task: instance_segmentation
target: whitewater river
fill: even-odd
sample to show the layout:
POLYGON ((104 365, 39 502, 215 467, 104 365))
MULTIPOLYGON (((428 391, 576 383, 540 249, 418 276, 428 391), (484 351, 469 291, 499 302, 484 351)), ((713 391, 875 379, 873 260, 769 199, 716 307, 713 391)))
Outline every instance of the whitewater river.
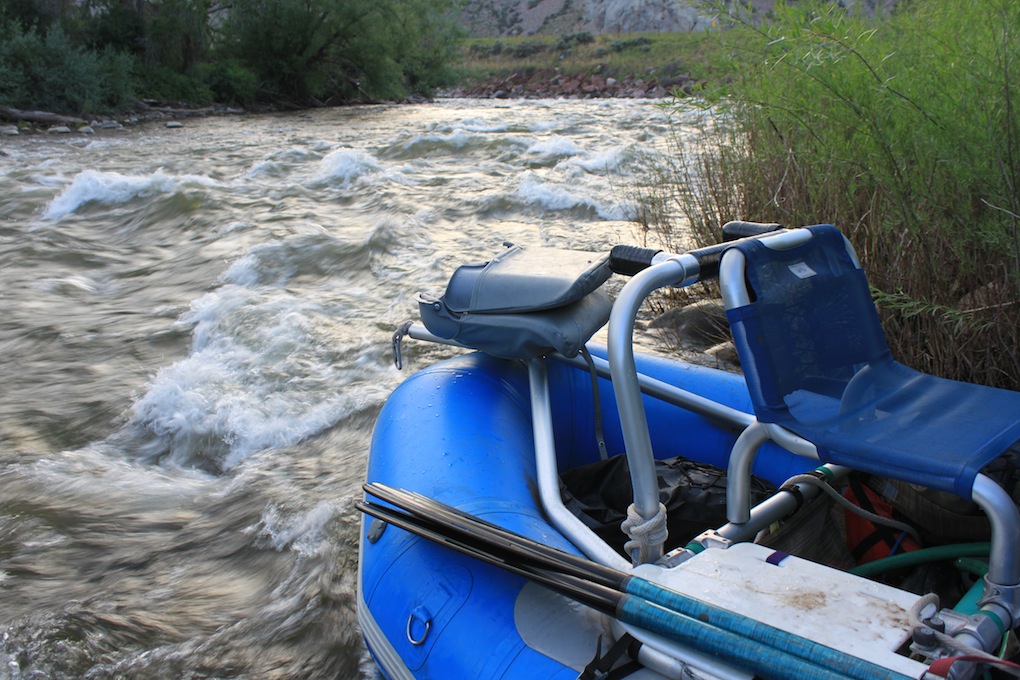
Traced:
POLYGON ((391 362, 390 335, 399 323, 416 315, 415 292, 438 292, 457 263, 497 253, 503 241, 593 250, 635 240, 636 188, 651 180, 647 171, 669 128, 665 112, 651 101, 446 101, 411 107, 364 107, 289 114, 188 120, 181 130, 155 123, 89 136, 34 135, 0 140, 0 678, 375 678, 356 625, 357 511, 373 420, 389 392, 413 369, 454 351, 410 342, 403 373, 391 362))

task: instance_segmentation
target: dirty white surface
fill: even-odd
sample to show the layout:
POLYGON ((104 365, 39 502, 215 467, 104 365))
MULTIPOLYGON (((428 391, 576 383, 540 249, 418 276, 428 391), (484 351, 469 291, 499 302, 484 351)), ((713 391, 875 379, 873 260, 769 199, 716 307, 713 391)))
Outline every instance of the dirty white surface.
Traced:
POLYGON ((926 666, 895 653, 909 637, 909 609, 917 599, 916 595, 790 555, 773 565, 765 560, 776 551, 770 548, 750 543, 739 543, 727 549, 708 549, 669 571, 649 564, 634 569, 636 575, 698 600, 729 610, 912 677, 918 677, 926 666))

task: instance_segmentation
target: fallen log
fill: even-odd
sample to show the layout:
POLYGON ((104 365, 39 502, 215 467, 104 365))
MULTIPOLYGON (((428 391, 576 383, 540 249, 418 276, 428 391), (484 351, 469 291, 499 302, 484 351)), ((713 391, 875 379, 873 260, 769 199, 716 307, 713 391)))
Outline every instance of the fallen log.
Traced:
POLYGON ((86 122, 80 118, 42 111, 31 111, 21 110, 6 106, 0 106, 0 118, 15 121, 24 121, 46 125, 82 125, 86 122))

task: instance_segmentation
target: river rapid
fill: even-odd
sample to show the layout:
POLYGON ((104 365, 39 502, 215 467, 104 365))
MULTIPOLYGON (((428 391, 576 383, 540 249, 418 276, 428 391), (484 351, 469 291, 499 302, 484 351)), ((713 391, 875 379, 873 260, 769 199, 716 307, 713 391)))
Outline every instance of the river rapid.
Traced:
POLYGON ((487 259, 507 242, 598 251, 638 239, 636 197, 670 129, 667 112, 651 100, 525 101, 444 100, 426 105, 360 107, 285 114, 197 119, 176 130, 155 123, 89 136, 25 136, 0 140, 0 620, 0 678, 376 678, 356 624, 357 510, 373 421, 389 392, 413 370, 455 351, 408 341, 403 373, 393 366, 389 337, 400 322, 416 317, 415 292, 440 292, 457 263, 487 259))

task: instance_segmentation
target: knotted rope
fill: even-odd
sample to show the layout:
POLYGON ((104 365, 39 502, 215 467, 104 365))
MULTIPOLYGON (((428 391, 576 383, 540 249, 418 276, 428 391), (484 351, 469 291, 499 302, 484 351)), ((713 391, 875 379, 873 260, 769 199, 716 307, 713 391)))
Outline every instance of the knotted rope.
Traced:
POLYGON ((627 519, 622 522, 621 528, 631 539, 625 543, 625 550, 631 555, 634 565, 652 562, 662 556, 663 546, 668 536, 666 521, 666 507, 659 502, 657 513, 650 519, 644 519, 638 512, 634 504, 630 505, 627 512, 627 519))

